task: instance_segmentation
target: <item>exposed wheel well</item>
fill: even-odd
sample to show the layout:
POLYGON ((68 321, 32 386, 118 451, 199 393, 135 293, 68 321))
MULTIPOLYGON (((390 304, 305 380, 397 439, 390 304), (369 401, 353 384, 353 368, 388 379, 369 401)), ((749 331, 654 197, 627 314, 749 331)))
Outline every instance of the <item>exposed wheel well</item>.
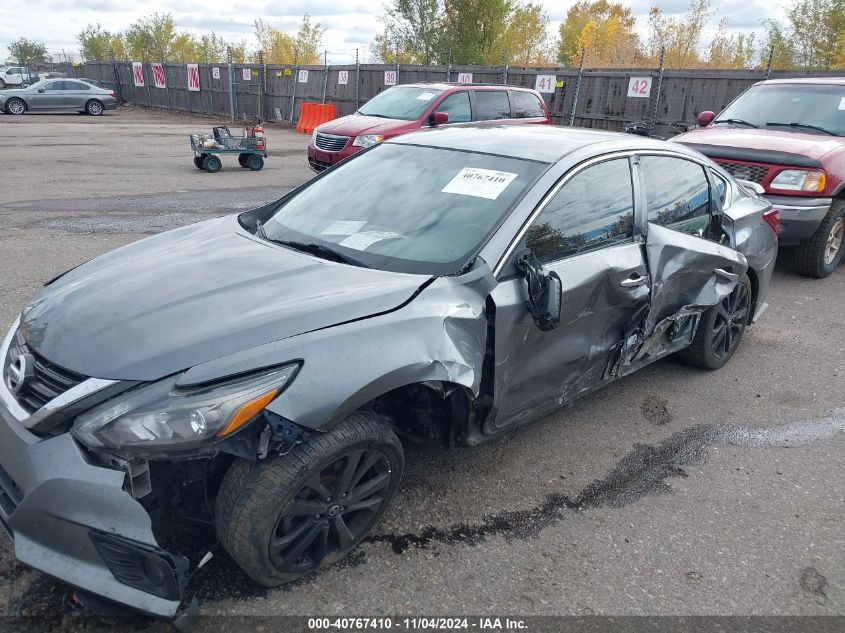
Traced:
POLYGON ((759 278, 755 270, 749 267, 747 271, 747 275, 751 283, 751 309, 749 314, 747 323, 750 325, 757 310, 757 304, 759 293, 759 278))

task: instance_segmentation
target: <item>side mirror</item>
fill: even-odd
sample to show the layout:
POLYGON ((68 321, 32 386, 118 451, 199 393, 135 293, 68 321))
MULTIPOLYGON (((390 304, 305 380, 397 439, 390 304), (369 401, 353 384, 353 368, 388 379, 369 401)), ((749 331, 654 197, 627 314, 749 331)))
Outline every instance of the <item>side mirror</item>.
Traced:
POLYGON ((45 91, 45 89, 44 88, 40 88, 36 91, 39 93, 44 93, 45 91))
POLYGON ((714 120, 715 116, 714 111, 703 111, 698 114, 697 119, 697 124, 701 127, 705 127, 709 125, 714 120))
POLYGON ((526 280, 528 288, 528 300, 526 304, 537 327, 542 331, 549 331, 559 327, 562 296, 562 286, 560 278, 554 271, 544 273, 541 265, 529 248, 520 254, 515 263, 517 269, 522 273, 526 280))
POLYGON ((448 123, 449 117, 448 113, 444 112, 436 111, 431 115, 431 125, 434 126, 440 125, 448 123))
POLYGON ((634 122, 628 123, 624 126, 624 132, 626 133, 648 137, 650 133, 649 125, 645 122, 641 121, 634 122))

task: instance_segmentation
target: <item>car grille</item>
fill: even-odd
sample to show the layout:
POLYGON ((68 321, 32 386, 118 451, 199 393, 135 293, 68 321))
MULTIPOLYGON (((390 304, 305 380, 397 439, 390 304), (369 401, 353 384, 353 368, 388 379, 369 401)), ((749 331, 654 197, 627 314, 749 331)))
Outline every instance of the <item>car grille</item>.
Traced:
POLYGON ((27 346, 20 331, 18 331, 12 342, 4 369, 4 377, 6 367, 17 359, 21 354, 30 354, 33 359, 34 373, 29 379, 25 381, 23 387, 15 396, 18 402, 27 412, 32 413, 50 401, 84 381, 86 377, 58 366, 31 351, 27 346))
POLYGON ((743 164, 717 161, 719 165, 723 167, 727 172, 737 179, 745 180, 753 182, 760 183, 766 178, 769 170, 769 166, 764 166, 743 164))
POLYGON ((2 466, 0 466, 0 518, 7 518, 11 516, 22 500, 24 495, 19 487, 2 466))
POLYGON ((318 149, 329 152, 341 152, 347 144, 349 140, 349 137, 343 136, 338 136, 327 134, 317 133, 315 137, 315 144, 318 149))

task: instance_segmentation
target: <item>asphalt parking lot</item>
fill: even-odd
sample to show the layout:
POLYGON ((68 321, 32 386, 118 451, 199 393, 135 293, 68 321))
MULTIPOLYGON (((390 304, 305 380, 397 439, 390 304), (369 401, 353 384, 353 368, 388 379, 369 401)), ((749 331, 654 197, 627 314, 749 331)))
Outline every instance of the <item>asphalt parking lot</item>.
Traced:
MULTIPOLYGON (((430 446, 406 445, 407 468, 401 494, 373 535, 347 562, 285 588, 270 590, 254 586, 223 554, 216 555, 190 587, 205 613, 221 615, 513 614, 518 615, 845 615, 845 265, 824 281, 804 279, 791 271, 789 251, 782 253, 773 282, 768 313, 748 333, 736 356, 719 372, 704 372, 663 360, 545 419, 477 448, 452 451, 430 446)), ((208 174, 193 167, 187 133, 211 129, 212 120, 123 109, 99 118, 63 115, 0 116, 0 220, 0 321, 5 329, 45 280, 102 253, 155 232, 264 204, 310 177, 305 156, 306 137, 275 127, 268 131, 270 156, 262 172, 241 171, 234 159, 225 159, 222 173, 208 174)), ((7 616, 45 618, 45 628, 66 624, 60 616, 63 589, 45 576, 16 564, 6 541, 0 554, 0 601, 7 616)))

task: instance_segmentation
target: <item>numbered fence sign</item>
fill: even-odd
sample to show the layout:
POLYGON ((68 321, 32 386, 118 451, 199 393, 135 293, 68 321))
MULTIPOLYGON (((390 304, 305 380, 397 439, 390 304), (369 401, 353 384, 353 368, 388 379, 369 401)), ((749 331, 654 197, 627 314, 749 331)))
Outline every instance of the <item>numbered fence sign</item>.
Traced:
POLYGON ((395 70, 389 70, 384 72, 384 86, 395 86, 397 82, 397 74, 395 70))
POLYGON ((187 64, 187 75, 188 91, 200 91, 200 78, 199 73, 198 64, 187 64))
POLYGON ((299 83, 307 83, 309 71, 306 69, 302 69, 298 71, 298 79, 297 79, 299 83))
POLYGON ((338 85, 347 85, 348 81, 348 71, 344 70, 340 71, 339 70, 338 79, 338 85))
POLYGON ((154 83, 155 87, 163 89, 166 88, 166 77, 164 69, 163 64, 159 63, 153 63, 151 65, 153 73, 154 83))
POLYGON ((553 93, 555 89, 556 79, 556 75, 537 75, 534 89, 541 93, 553 93))
POLYGON ((243 68, 242 75, 244 81, 250 81, 251 79, 251 73, 249 68, 243 68))
POLYGON ((472 84, 473 80, 473 74, 468 72, 459 72, 458 75, 458 84, 472 84))
POLYGON ((144 87, 145 83, 144 79, 143 64, 140 62, 132 62, 132 66, 133 78, 134 86, 139 87, 144 87))
POLYGON ((630 77, 628 88, 627 97, 639 97, 648 98, 650 95, 652 84, 652 77, 630 77))
POLYGON ((220 79, 220 68, 218 67, 212 67, 212 78, 215 79, 220 79))

